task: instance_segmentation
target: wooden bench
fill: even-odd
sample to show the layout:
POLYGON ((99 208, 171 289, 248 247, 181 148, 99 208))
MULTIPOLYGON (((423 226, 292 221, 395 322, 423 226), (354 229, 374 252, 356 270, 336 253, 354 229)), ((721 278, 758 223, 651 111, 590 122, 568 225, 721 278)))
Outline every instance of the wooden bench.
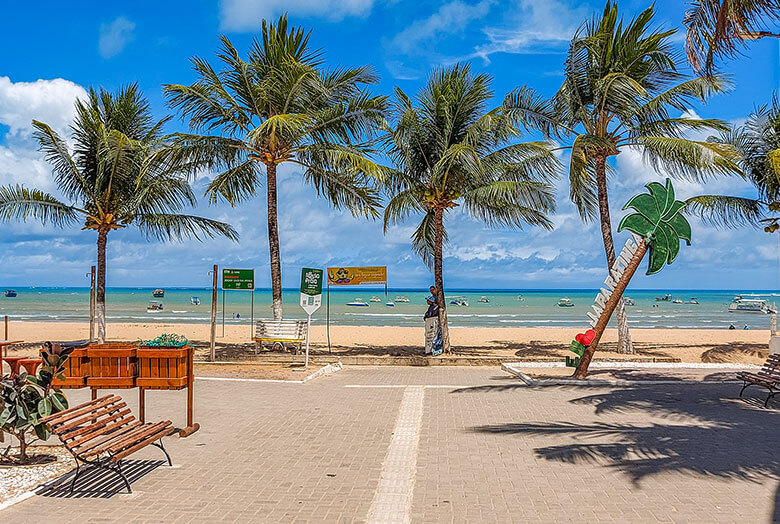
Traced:
POLYGON ((763 406, 767 407, 770 399, 780 392, 780 354, 770 354, 767 360, 761 369, 757 373, 743 372, 737 373, 737 378, 745 382, 740 393, 740 398, 746 388, 752 385, 762 386, 770 391, 763 406))
POLYGON ((289 320, 257 320, 255 336, 252 338, 255 343, 255 353, 257 353, 258 349, 262 349, 265 342, 272 342, 272 349, 279 345, 281 346, 282 350, 286 350, 286 344, 292 344, 295 348, 295 354, 299 352, 306 338, 307 320, 287 319, 289 320))
POLYGON ((77 470, 70 486, 71 494, 82 471, 81 465, 111 470, 122 478, 128 491, 132 493, 130 483, 122 471, 121 466, 123 459, 148 445, 153 445, 161 449, 167 458, 168 464, 172 465, 170 457, 163 446, 161 438, 172 434, 175 430, 170 421, 143 424, 134 417, 124 401, 118 396, 108 395, 41 419, 62 442, 76 460, 77 470))

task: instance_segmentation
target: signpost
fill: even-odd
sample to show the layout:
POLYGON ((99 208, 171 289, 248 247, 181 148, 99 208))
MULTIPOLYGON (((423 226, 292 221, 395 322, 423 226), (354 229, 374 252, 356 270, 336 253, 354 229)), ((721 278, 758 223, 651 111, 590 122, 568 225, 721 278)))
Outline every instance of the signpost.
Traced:
POLYGON ((250 331, 253 336, 254 322, 254 292, 255 286, 254 273, 254 269, 233 269, 223 268, 222 273, 222 310, 223 338, 225 334, 225 290, 247 290, 251 291, 250 322, 250 331))
POLYGON ((300 305, 307 314, 306 352, 305 355, 305 367, 308 366, 310 342, 310 336, 311 316, 315 311, 321 307, 323 276, 323 269, 302 268, 300 294, 300 305))

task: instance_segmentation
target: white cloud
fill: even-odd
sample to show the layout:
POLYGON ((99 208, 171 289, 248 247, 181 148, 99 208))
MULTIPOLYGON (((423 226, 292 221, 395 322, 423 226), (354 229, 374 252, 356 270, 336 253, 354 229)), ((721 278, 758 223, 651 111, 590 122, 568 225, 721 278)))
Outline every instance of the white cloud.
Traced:
POLYGON ((259 30, 262 19, 274 20, 281 14, 286 12, 292 15, 310 16, 337 21, 349 16, 365 16, 369 14, 375 4, 375 0, 220 0, 220 29, 227 31, 255 31, 259 30))
POLYGON ((472 5, 460 0, 454 0, 441 6, 438 11, 427 18, 415 21, 394 37, 391 43, 394 52, 409 53, 417 49, 420 43, 444 34, 452 34, 460 31, 473 21, 483 18, 489 11, 495 0, 484 0, 472 5))
POLYGON ((74 102, 76 98, 86 98, 86 92, 84 88, 70 81, 60 78, 49 80, 38 80, 34 82, 12 82, 9 77, 0 77, 0 122, 10 128, 9 135, 17 137, 28 137, 32 132, 31 120, 35 119, 45 122, 60 133, 64 132, 74 116, 74 102))
POLYGON ((100 55, 104 58, 110 58, 117 55, 123 51, 127 44, 134 40, 136 24, 122 15, 109 23, 105 23, 101 24, 99 34, 100 34, 98 47, 100 55))

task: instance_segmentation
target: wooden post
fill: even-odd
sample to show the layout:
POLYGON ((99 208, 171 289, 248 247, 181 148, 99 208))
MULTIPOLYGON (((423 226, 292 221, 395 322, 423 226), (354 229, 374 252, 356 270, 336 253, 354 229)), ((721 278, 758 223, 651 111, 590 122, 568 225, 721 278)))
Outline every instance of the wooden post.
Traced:
POLYGON ((4 340, 10 340, 9 335, 9 318, 6 314, 6 316, 4 316, 4 340))
POLYGON ((218 267, 215 263, 213 267, 213 282, 211 306, 210 347, 210 361, 215 361, 215 348, 216 326, 217 303, 218 267))
POLYGON ((95 317, 96 296, 95 291, 96 265, 91 266, 90 278, 91 280, 90 287, 90 331, 89 338, 90 342, 94 341, 95 317))
POLYGON ((141 423, 145 423, 145 388, 139 386, 139 418, 141 423))
POLYGON ((194 383, 194 366, 193 362, 194 358, 194 347, 189 348, 187 363, 188 374, 187 387, 187 426, 178 432, 180 437, 186 437, 199 430, 200 425, 194 422, 194 393, 193 389, 194 383))

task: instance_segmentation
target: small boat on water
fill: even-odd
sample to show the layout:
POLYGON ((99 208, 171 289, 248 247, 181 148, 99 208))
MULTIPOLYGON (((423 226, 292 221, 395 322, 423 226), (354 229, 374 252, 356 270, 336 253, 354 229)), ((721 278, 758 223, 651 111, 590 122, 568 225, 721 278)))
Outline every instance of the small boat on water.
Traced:
POLYGON ((404 296, 396 296, 394 302, 399 303, 409 303, 410 301, 410 299, 408 297, 404 296))
POLYGON ((575 305, 571 300, 571 299, 565 297, 560 299, 559 300, 557 304, 558 307, 574 307, 575 305))
POLYGON ((196 296, 192 296, 190 300, 192 305, 200 305, 200 301, 199 297, 196 296))
POLYGON ((624 297, 623 300, 624 306, 635 306, 635 301, 629 297, 624 297))
POLYGON ((679 297, 675 297, 672 301, 672 303, 677 304, 681 304, 684 302, 679 297))
POLYGON ((520 301, 524 301, 524 297, 522 295, 518 295, 517 300, 520 301))
POLYGON ((465 298, 461 297, 452 297, 451 296, 450 305, 454 305, 464 307, 468 307, 469 303, 465 298))
POLYGON ((745 299, 740 296, 734 298, 734 301, 729 306, 729 312, 734 313, 761 313, 770 314, 776 311, 768 306, 766 300, 758 299, 745 299))
POLYGON ((392 301, 388 301, 385 305, 388 307, 395 307, 395 303, 392 301))
POLYGON ((17 297, 17 291, 13 290, 7 290, 4 292, 4 296, 8 298, 12 298, 17 297))
POLYGON ((357 298, 351 302, 346 303, 347 306, 356 307, 367 307, 370 305, 361 298, 357 298))
POLYGON ((671 295, 669 294, 667 294, 663 297, 656 297, 655 300, 661 302, 667 302, 671 301, 671 295))
POLYGON ((379 303, 381 302, 381 298, 377 296, 372 296, 369 301, 375 303, 379 303))
POLYGON ((165 294, 165 290, 163 289, 157 288, 159 289, 155 289, 152 293, 153 297, 158 298, 164 298, 165 294))
POLYGON ((700 304, 698 300, 695 298, 690 298, 687 302, 686 300, 686 304, 698 305, 700 304))
POLYGON ((163 311, 164 308, 162 303, 157 301, 150 301, 149 305, 147 307, 147 313, 155 313, 163 311))
POLYGON ((485 296, 481 296, 478 302, 483 303, 489 303, 489 299, 485 296))

